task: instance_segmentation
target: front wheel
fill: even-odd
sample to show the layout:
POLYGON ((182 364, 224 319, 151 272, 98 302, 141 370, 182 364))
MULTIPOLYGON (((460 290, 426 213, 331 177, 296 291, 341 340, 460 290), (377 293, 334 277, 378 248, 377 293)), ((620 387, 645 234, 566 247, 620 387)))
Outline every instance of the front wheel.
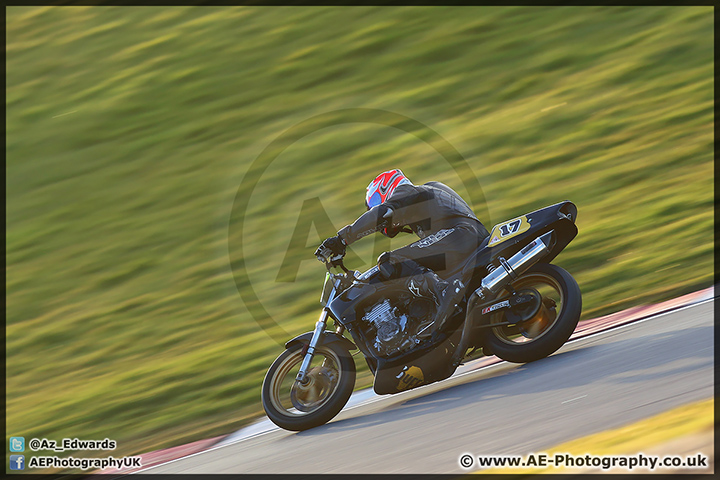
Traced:
MULTIPOLYGON (((514 325, 507 325, 490 328, 485 341, 491 352, 503 360, 516 363, 525 363, 545 358, 560 348, 569 338, 577 325, 580 316, 582 304, 581 294, 578 284, 566 270, 552 264, 536 264, 511 284, 515 290, 530 289, 536 291, 541 296, 541 304, 538 311, 532 318, 514 325)), ((503 310, 491 315, 490 324, 506 322, 507 318, 503 310)))
POLYGON ((355 382, 355 364, 349 351, 337 343, 333 343, 317 347, 311 364, 307 372, 309 382, 303 386, 295 380, 303 359, 303 344, 297 344, 290 347, 275 360, 266 374, 262 387, 262 404, 267 415, 273 423, 286 430, 301 431, 325 424, 339 413, 350 398, 355 382))

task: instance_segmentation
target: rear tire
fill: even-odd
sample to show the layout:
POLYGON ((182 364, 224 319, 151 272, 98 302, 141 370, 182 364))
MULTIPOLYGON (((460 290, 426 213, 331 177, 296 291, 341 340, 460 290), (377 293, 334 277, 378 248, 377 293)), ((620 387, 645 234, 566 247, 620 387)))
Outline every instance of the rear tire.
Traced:
MULTIPOLYGON (((580 316, 582 305, 581 293, 577 281, 565 270, 552 264, 536 264, 512 283, 514 289, 519 289, 525 287, 540 286, 550 292, 554 290, 561 300, 555 308, 555 318, 536 320, 535 337, 527 333, 533 329, 527 326, 534 321, 524 322, 518 327, 502 327, 489 328, 485 341, 489 351, 504 360, 516 363, 527 363, 547 357, 559 349, 570 337, 577 325, 580 316), (550 323, 545 328, 543 322, 550 323)), ((506 321, 504 313, 500 312, 491 315, 490 324, 506 321)))
POLYGON ((297 390, 294 380, 303 358, 302 351, 304 344, 295 344, 282 353, 272 364, 265 377, 262 387, 262 404, 269 419, 279 427, 292 431, 301 431, 325 424, 338 414, 350 398, 355 382, 356 373, 355 364, 350 352, 337 342, 316 347, 313 362, 309 371, 320 372, 324 366, 313 366, 324 357, 329 375, 320 374, 315 377, 323 385, 310 393, 320 392, 320 398, 316 398, 307 405, 301 405, 305 411, 301 411, 294 407, 304 393, 297 390), (289 399, 283 398, 286 393, 289 399))

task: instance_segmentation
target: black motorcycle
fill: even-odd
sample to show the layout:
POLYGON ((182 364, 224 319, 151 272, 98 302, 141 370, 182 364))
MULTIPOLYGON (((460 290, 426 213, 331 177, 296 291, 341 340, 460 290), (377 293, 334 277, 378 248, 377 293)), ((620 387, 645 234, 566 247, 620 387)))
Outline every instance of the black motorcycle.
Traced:
POLYGON ((284 429, 299 431, 322 425, 338 414, 350 398, 355 383, 356 369, 351 351, 359 349, 374 377, 374 391, 378 394, 393 394, 450 377, 464 358, 481 348, 484 355, 493 355, 510 362, 527 363, 549 356, 566 342, 576 327, 581 311, 581 293, 576 281, 567 271, 550 263, 577 234, 576 220, 577 208, 572 202, 565 201, 496 225, 464 265, 443 277, 461 290, 455 295, 458 301, 442 330, 429 337, 423 334, 432 324, 437 304, 430 298, 420 297, 409 291, 405 279, 381 280, 376 266, 361 274, 346 268, 340 255, 329 258, 319 257, 328 269, 321 299, 323 309, 313 331, 301 335, 286 343, 285 350, 273 363, 265 376, 262 388, 262 404, 270 420, 284 429), (334 320, 334 330, 326 330, 328 319, 334 320), (333 268, 340 268, 343 273, 331 273, 333 268), (343 335, 347 330, 353 341, 343 335))

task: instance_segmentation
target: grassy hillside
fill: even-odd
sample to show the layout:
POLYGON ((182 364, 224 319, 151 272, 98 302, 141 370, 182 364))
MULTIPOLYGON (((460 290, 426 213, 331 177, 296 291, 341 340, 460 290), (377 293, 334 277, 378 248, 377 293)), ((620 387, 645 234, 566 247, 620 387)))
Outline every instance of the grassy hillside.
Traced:
MULTIPOLYGON (((7 9, 6 192, 7 435, 117 439, 116 455, 141 452, 232 431, 260 413, 260 386, 265 369, 282 350, 276 340, 313 329, 324 268, 295 249, 288 259, 300 264, 295 282, 276 281, 304 201, 317 198, 332 224, 330 229, 315 201, 307 246, 362 214, 364 186, 380 171, 399 166, 417 183, 442 180, 468 198, 487 198, 487 205, 475 205, 487 225, 569 198, 579 206, 579 236, 556 261, 576 277, 583 293, 584 319, 710 286, 713 276, 713 16, 711 7, 416 8, 14 7, 7 9), (255 158, 282 133, 313 116, 348 108, 382 109, 409 117, 436 131, 464 156, 483 190, 467 192, 462 180, 432 147, 400 129, 337 114, 343 122, 308 134, 286 148, 259 178, 240 231, 232 208, 240 185, 255 158), (260 303, 280 326, 265 332, 239 296, 230 264, 239 265, 238 244, 260 303)), ((368 267, 378 251, 410 242, 408 235, 376 245, 369 238, 353 247, 355 268, 368 267)))

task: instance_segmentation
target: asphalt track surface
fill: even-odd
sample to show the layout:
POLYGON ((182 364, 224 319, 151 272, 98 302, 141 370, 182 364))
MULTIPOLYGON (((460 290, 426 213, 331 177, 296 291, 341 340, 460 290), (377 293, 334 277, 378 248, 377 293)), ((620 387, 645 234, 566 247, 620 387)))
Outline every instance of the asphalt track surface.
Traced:
POLYGON ((378 397, 372 401, 343 411, 328 424, 304 432, 272 431, 147 469, 142 473, 287 473, 468 473, 458 462, 463 453, 475 455, 523 455, 540 452, 566 441, 647 418, 678 406, 712 397, 714 393, 713 301, 708 301, 569 342, 552 356, 529 364, 502 363, 482 368, 400 394, 378 397))

